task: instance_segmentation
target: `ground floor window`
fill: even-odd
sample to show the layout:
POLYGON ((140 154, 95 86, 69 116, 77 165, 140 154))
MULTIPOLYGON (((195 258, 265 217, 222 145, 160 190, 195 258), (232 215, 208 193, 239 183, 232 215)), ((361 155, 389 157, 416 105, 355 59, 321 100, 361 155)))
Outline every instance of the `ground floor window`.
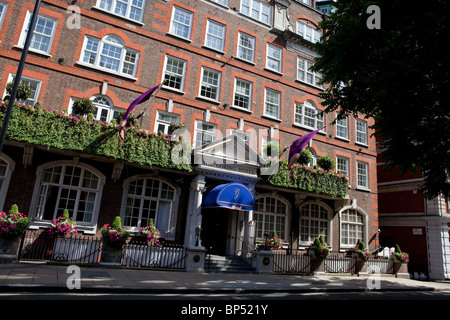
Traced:
POLYGON ((136 228, 144 227, 150 225, 150 220, 152 220, 157 229, 163 233, 171 232, 170 231, 174 214, 171 214, 175 207, 175 201, 178 197, 176 189, 168 183, 160 179, 152 178, 138 178, 126 182, 125 191, 125 200, 123 218, 122 223, 125 227, 136 228))
POLYGON ((287 241, 288 231, 288 203, 280 198, 271 196, 263 196, 256 200, 256 209, 254 212, 254 219, 256 222, 256 239, 260 241, 264 241, 267 235, 271 236, 274 230, 275 230, 279 238, 283 241, 287 241))
POLYGON ((316 237, 322 235, 326 243, 329 236, 329 210, 324 206, 318 203, 309 203, 300 207, 300 245, 305 246, 309 246, 311 242, 313 242, 316 237))
POLYGON ((63 210, 67 209, 70 215, 76 222, 88 225, 95 224, 97 215, 99 208, 99 204, 104 183, 104 179, 103 175, 93 168, 87 165, 62 162, 61 163, 38 167, 38 186, 35 190, 37 199, 36 203, 36 219, 50 221, 63 214, 63 210))
POLYGON ((15 166, 15 162, 10 158, 4 154, 0 154, 0 210, 5 211, 10 210, 7 208, 2 208, 4 207, 4 203, 8 189, 10 180, 12 173, 14 170, 15 166))
POLYGON ((358 211, 354 209, 346 209, 341 214, 341 245, 344 247, 350 247, 356 245, 358 239, 364 240, 364 218, 363 214, 358 211))

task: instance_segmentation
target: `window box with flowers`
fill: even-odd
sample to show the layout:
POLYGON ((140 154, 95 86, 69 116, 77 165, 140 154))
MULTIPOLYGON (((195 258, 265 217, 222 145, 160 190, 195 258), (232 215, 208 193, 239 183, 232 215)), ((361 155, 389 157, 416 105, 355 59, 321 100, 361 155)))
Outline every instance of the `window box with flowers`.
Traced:
POLYGON ((18 252, 22 235, 26 230, 30 223, 30 219, 24 214, 19 212, 18 207, 15 203, 7 214, 5 211, 0 214, 0 263, 16 263, 18 259, 18 252))
POLYGON ((101 263, 105 264, 109 264, 120 265, 122 256, 123 247, 131 234, 126 230, 121 227, 121 219, 117 215, 111 225, 108 224, 104 225, 101 231, 102 237, 101 263))

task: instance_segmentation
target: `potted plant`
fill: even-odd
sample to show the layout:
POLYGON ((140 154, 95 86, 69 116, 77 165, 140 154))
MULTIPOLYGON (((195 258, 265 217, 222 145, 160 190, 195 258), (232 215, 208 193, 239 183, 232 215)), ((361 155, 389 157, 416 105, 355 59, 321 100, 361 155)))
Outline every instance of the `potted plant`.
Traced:
POLYGON ((92 114, 96 113, 97 109, 92 100, 88 98, 82 98, 74 101, 72 108, 72 112, 74 115, 81 116, 87 115, 92 113, 92 114))
POLYGON ((335 167, 335 160, 329 155, 326 155, 319 157, 317 161, 317 165, 321 168, 327 171, 332 171, 335 167))
POLYGON ((372 256, 371 252, 366 248, 364 243, 362 240, 358 240, 356 245, 354 249, 354 253, 356 257, 355 273, 359 275, 368 275, 368 269, 367 262, 372 256))
POLYGON ((265 247, 269 249, 270 250, 274 249, 278 249, 282 247, 282 243, 280 238, 277 235, 276 231, 274 230, 272 234, 272 237, 267 240, 266 243, 265 247))
POLYGON ((69 217, 69 213, 67 209, 65 209, 62 216, 58 217, 57 219, 53 219, 49 233, 51 237, 63 237, 71 235, 78 232, 78 229, 76 229, 76 225, 74 220, 72 219, 74 218, 69 217))
POLYGON ((326 259, 329 256, 330 250, 324 240, 322 235, 319 235, 321 236, 315 238, 314 242, 311 243, 310 246, 307 251, 312 257, 322 261, 326 259))
POLYGON ((354 251, 357 255, 357 258, 362 261, 367 262, 372 256, 371 252, 367 249, 365 247, 364 241, 358 240, 357 244, 354 249, 354 251))
POLYGON ((398 244, 397 244, 394 253, 393 251, 393 256, 396 261, 396 262, 401 263, 408 263, 409 261, 409 254, 401 251, 401 250, 398 244))
POLYGON ((394 259, 394 264, 393 269, 396 276, 396 277, 409 279, 408 267, 408 263, 410 259, 409 254, 404 252, 400 249, 399 245, 397 244, 395 248, 395 250, 392 254, 392 255, 394 259))
POLYGON ((146 239, 147 243, 151 246, 161 246, 159 239, 161 236, 160 231, 154 226, 153 219, 150 219, 150 225, 145 227, 141 227, 139 230, 140 233, 146 237, 146 239))
MULTIPOLYGON (((32 94, 32 90, 29 84, 23 81, 22 80, 19 84, 18 89, 16 95, 16 99, 19 101, 25 102, 31 95, 32 94)), ((14 81, 10 81, 6 86, 7 95, 4 100, 9 100, 11 95, 14 84, 14 81)))
POLYGON ((30 223, 30 219, 24 214, 19 212, 18 207, 15 203, 11 208, 8 213, 4 212, 0 213, 0 263, 13 263, 17 262, 18 254, 20 243, 21 237, 26 230, 30 223))
POLYGON ((120 264, 122 255, 122 249, 127 240, 130 235, 129 232, 121 227, 121 220, 119 216, 116 216, 111 225, 108 224, 104 225, 101 231, 102 235, 102 244, 101 263, 120 264))

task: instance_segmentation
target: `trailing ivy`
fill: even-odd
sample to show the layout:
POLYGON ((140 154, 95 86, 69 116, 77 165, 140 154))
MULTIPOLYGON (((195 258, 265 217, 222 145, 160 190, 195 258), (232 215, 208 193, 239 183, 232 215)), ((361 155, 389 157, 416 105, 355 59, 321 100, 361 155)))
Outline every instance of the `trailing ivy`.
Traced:
POLYGON ((279 161, 279 169, 274 175, 268 176, 263 176, 263 181, 272 185, 276 186, 296 189, 308 192, 321 194, 330 196, 334 198, 346 198, 348 186, 348 178, 344 175, 335 172, 324 170, 320 168, 316 169, 301 165, 295 164, 289 171, 288 166, 288 161, 279 161))
MULTIPOLYGON (((7 130, 7 139, 61 149, 79 151, 145 165, 182 170, 191 171, 190 152, 190 143, 176 140, 167 135, 152 133, 132 127, 125 128, 125 141, 120 141, 118 137, 118 130, 114 124, 88 120, 54 110, 37 108, 15 103, 7 130), (184 157, 185 161, 174 162, 171 157, 172 149, 181 144, 185 144, 184 148, 185 152, 184 157)), ((2 125, 7 105, 0 99, 0 126, 2 125)))

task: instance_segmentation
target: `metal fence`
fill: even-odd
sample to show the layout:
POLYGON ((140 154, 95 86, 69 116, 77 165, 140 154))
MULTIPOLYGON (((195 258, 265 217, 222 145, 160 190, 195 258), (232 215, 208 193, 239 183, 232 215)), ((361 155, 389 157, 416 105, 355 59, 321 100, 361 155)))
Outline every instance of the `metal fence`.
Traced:
MULTIPOLYGON (((308 255, 288 255, 284 252, 274 252, 273 261, 273 272, 278 273, 309 273, 311 265, 311 257, 308 255)), ((357 260, 356 256, 350 256, 330 255, 323 261, 324 265, 324 272, 330 273, 357 274, 357 260)), ((372 258, 367 261, 367 270, 369 274, 390 274, 394 273, 394 263, 393 259, 376 258, 372 258)))
POLYGON ((309 273, 310 271, 311 257, 308 255, 287 255, 282 252, 274 252, 273 263, 273 272, 278 273, 309 273))
MULTIPOLYGON (((27 230, 22 240, 19 255, 19 260, 49 261, 54 262, 62 262, 86 264, 96 264, 100 262, 102 250, 102 242, 100 238, 89 236, 75 235, 65 238, 51 238, 47 232, 40 230, 27 230)), ((182 246, 174 246, 151 247, 145 243, 129 243, 124 246, 122 253, 121 265, 125 267, 169 268, 172 269, 184 269, 185 265, 186 249, 182 246)))
POLYGON ((184 247, 176 246, 155 247, 138 244, 127 244, 124 248, 122 258, 122 266, 131 267, 165 268, 172 269, 185 269, 185 263, 186 251, 184 247))
POLYGON ((330 273, 347 273, 354 274, 356 271, 356 264, 357 262, 356 257, 345 257, 334 255, 330 255, 324 260, 325 272, 330 273))
POLYGON ((394 261, 391 257, 391 259, 379 258, 370 258, 367 263, 368 273, 371 274, 392 274, 394 271, 394 261))

